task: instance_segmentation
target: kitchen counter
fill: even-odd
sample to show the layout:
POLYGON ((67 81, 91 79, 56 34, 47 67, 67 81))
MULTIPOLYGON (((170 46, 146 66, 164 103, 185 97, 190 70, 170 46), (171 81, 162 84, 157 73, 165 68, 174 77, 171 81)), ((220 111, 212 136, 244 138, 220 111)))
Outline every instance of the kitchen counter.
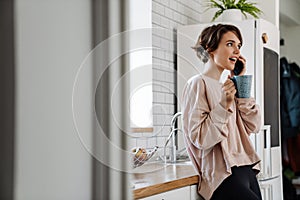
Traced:
POLYGON ((196 184, 198 183, 198 177, 190 161, 185 163, 169 164, 166 165, 162 163, 147 163, 140 167, 134 169, 132 175, 132 182, 134 186, 133 193, 134 199, 138 199, 150 196, 161 193, 178 188, 196 184))

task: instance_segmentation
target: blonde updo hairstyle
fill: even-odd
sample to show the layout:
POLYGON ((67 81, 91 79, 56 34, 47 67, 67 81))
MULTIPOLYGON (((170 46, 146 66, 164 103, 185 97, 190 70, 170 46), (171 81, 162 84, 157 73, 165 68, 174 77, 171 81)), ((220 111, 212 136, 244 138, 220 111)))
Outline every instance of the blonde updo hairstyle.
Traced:
POLYGON ((236 26, 227 24, 216 24, 218 25, 213 25, 205 28, 201 33, 198 38, 196 45, 192 47, 196 52, 197 56, 199 57, 202 62, 206 63, 209 59, 209 53, 214 51, 217 49, 220 42, 224 34, 228 32, 232 32, 237 36, 240 41, 240 42, 242 46, 243 41, 242 40, 242 36, 240 31, 236 26))

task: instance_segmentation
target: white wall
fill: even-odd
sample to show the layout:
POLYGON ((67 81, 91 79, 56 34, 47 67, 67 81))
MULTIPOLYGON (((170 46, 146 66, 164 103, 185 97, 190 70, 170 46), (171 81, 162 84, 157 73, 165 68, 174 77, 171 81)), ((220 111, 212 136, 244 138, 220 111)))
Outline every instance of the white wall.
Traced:
MULTIPOLYGON (((288 40, 288 28, 289 30, 288 26, 284 25, 286 24, 280 23, 280 38, 287 38, 288 40)), ((286 44, 283 46, 280 46, 280 57, 285 56, 289 55, 288 54, 287 49, 288 51, 286 44)), ((286 39, 283 40, 285 40, 285 44, 286 43, 286 39)))
POLYGON ((280 47, 280 51, 281 57, 285 57, 287 58, 289 62, 295 62, 299 65, 300 64, 299 51, 300 39, 299 41, 300 25, 300 15, 299 11, 300 9, 300 5, 299 1, 293 0, 283 0, 281 1, 280 2, 280 37, 285 40, 284 41, 284 45, 280 47))
POLYGON ((294 26, 292 27, 281 25, 281 37, 284 38, 284 46, 281 46, 280 50, 281 52, 281 57, 285 56, 287 58, 290 63, 294 62, 300 65, 299 50, 300 43, 299 36, 300 30, 300 26, 294 26))
POLYGON ((299 13, 300 6, 300 2, 297 0, 281 0, 280 3, 280 17, 281 22, 286 24, 289 25, 300 25, 300 11, 299 13))
POLYGON ((257 0, 257 4, 259 8, 263 11, 263 15, 262 13, 261 18, 266 20, 272 23, 277 27, 279 28, 279 0, 257 0))
MULTIPOLYGON (((16 72, 16 142, 15 161, 16 165, 15 172, 15 199, 20 200, 24 199, 41 200, 91 199, 91 157, 84 148, 76 132, 72 117, 72 89, 76 73, 81 63, 91 48, 91 25, 90 0, 15 0, 16 72)), ((92 96, 87 90, 82 99, 88 104, 92 96)), ((91 128, 89 115, 87 113, 85 124, 91 128)), ((86 87, 90 88, 90 77, 86 77, 86 87)))

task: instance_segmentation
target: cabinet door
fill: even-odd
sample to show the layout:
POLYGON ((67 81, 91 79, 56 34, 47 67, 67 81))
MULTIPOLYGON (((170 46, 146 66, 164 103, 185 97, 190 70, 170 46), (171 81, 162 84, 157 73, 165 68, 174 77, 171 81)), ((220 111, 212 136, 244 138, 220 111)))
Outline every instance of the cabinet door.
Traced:
POLYGON ((279 176, 280 177, 276 177, 276 178, 264 181, 260 181, 260 186, 263 200, 282 200, 283 198, 282 188, 281 177, 279 176))
POLYGON ((143 200, 184 200, 190 200, 190 186, 186 186, 188 187, 185 187, 173 190, 159 194, 144 198, 143 200))
POLYGON ((262 199, 265 200, 272 200, 272 185, 270 184, 263 184, 262 186, 261 184, 261 189, 262 199))
POLYGON ((191 200, 204 200, 198 193, 197 189, 197 185, 192 185, 190 186, 191 188, 191 200))

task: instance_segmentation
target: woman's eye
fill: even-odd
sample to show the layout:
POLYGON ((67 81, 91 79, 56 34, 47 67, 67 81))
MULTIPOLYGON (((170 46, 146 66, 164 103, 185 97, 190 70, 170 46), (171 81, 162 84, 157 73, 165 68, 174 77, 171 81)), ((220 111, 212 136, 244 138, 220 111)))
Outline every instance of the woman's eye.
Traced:
MULTIPOLYGON (((228 42, 227 45, 229 47, 233 47, 234 44, 232 42, 228 42)), ((240 49, 241 49, 242 45, 237 45, 237 48, 240 49)))

